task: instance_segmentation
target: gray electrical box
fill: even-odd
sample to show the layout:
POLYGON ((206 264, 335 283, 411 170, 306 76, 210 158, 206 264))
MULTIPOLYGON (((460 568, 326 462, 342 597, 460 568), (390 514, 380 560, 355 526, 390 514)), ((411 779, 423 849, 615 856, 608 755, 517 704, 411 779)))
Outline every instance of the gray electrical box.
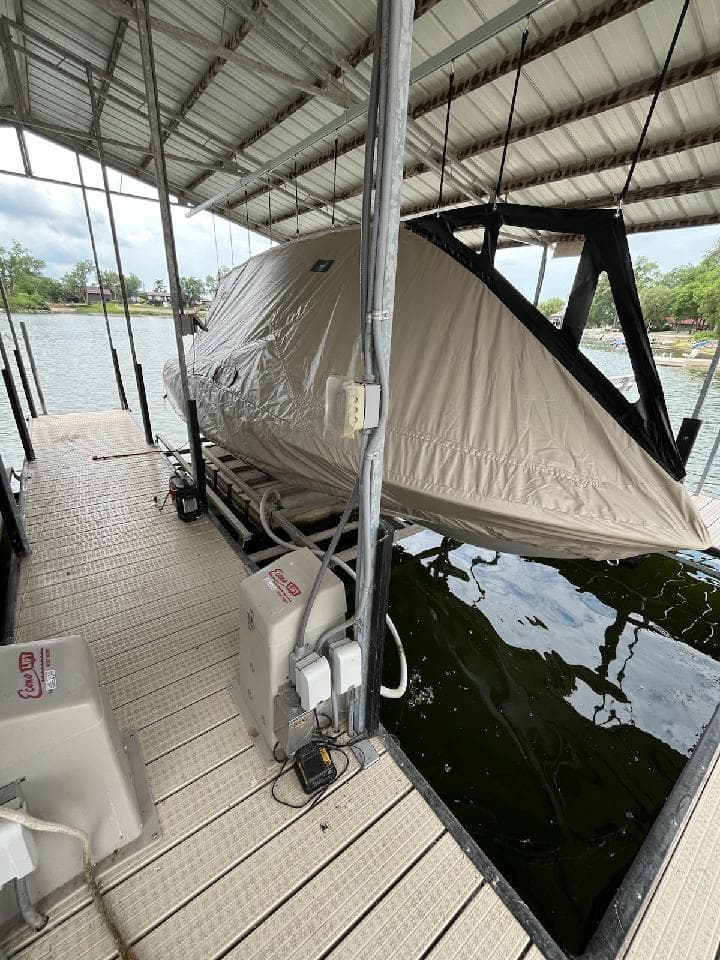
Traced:
POLYGON ((304 711, 297 692, 292 686, 288 685, 281 688, 274 700, 274 723, 275 735, 279 745, 287 757, 293 756, 299 748, 311 740, 315 725, 314 711, 304 711))

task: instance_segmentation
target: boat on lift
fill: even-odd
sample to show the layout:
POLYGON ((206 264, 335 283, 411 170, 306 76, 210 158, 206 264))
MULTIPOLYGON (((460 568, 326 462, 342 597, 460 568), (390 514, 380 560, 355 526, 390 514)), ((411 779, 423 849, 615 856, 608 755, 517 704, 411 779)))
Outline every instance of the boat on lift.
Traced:
MULTIPOLYGON (((682 481, 686 467, 672 431, 641 311, 622 219, 610 210, 559 210, 500 204, 468 207, 408 221, 400 229, 382 508, 468 543, 531 556, 615 559, 657 551, 707 547, 709 535, 682 481), (500 274, 493 261, 502 224, 586 238, 561 329, 556 328, 500 274), (633 403, 580 351, 579 343, 600 272, 607 271, 639 396, 633 403), (456 235, 466 228, 484 228, 483 249, 471 249, 456 235)), ((223 281, 207 316, 207 330, 197 333, 189 378, 204 436, 278 477, 347 498, 357 472, 359 442, 326 428, 326 382, 334 375, 362 381, 358 269, 360 229, 347 227, 274 247, 236 267, 223 281)), ((177 361, 169 361, 163 372, 168 394, 178 410, 184 409, 177 361)))

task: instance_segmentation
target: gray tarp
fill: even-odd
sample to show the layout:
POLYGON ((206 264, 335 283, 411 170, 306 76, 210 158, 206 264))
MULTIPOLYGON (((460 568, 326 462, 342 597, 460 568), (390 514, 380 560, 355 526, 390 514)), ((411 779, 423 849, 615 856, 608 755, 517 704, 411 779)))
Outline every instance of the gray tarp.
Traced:
MULTIPOLYGON (((384 507, 469 542, 540 556, 577 556, 606 559, 677 548, 701 548, 709 544, 708 534, 685 488, 669 476, 570 375, 478 278, 425 239, 401 228, 391 366, 391 396, 384 478, 384 507)), ((361 378, 359 346, 359 229, 345 229, 274 248, 233 270, 223 282, 188 360, 191 389, 196 396, 200 428, 207 437, 263 466, 273 475, 342 496, 349 494, 356 471, 358 441, 329 434, 324 427, 325 383, 331 373, 361 378), (335 261, 327 272, 313 272, 312 267, 322 258, 335 261)), ((164 374, 168 393, 177 409, 182 409, 177 361, 168 362, 164 374)))

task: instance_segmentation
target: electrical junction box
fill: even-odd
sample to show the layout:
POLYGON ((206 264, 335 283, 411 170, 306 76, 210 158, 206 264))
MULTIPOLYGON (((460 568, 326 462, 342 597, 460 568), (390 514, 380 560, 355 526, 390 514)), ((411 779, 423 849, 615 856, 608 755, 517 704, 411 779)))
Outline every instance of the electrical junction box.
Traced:
POLYGON ((361 664, 361 649, 358 641, 343 639, 329 645, 329 654, 332 666, 333 693, 343 694, 352 688, 360 686, 362 673, 361 664))
MULTIPOLYGON (((20 780, 26 810, 32 816, 80 828, 90 835, 93 859, 97 862, 140 836, 144 825, 128 759, 109 702, 100 684, 90 648, 81 637, 74 636, 0 647, 0 788, 20 780)), ((82 872, 82 850, 79 841, 57 834, 33 833, 39 866, 27 877, 28 892, 35 902, 82 872)), ((17 909, 11 884, 0 891, 0 922, 15 916, 17 909)))
POLYGON ((325 657, 313 652, 296 662, 296 689, 304 710, 311 711, 330 698, 331 694, 331 680, 330 665, 325 657))
MULTIPOLYGON (((320 559, 306 547, 288 553, 240 583, 240 635, 239 640, 240 684, 244 708, 256 733, 264 739, 271 751, 278 739, 274 727, 274 699, 279 689, 290 682, 289 667, 290 655, 294 648, 300 622, 305 605, 320 568, 320 559)), ((319 636, 326 630, 344 623, 346 616, 346 599, 344 585, 332 571, 326 571, 315 601, 306 632, 306 647, 311 652, 319 636)))
POLYGON ((380 384, 356 382, 351 378, 332 374, 326 381, 325 427, 328 431, 346 438, 352 437, 359 430, 377 426, 379 421, 380 403, 380 384))

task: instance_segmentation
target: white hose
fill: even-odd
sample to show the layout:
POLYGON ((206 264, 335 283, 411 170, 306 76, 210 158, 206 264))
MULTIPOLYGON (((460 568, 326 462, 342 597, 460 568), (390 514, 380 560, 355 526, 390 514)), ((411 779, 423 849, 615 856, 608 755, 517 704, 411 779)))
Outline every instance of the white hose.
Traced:
POLYGON ((11 809, 6 806, 0 806, 0 818, 17 823, 26 829, 34 831, 61 834, 79 841, 83 848, 83 868, 86 881, 92 895, 93 901, 119 953, 122 960, 137 960, 136 954, 131 950, 120 933, 107 905, 103 900, 99 886, 94 874, 89 836, 81 829, 36 818, 23 811, 11 809))
MULTIPOLYGON (((381 685, 380 694, 383 698, 392 699, 399 699, 405 694, 407 687, 407 660, 400 636, 390 616, 386 614, 386 625, 395 643, 400 663, 400 679, 398 685, 392 689, 381 685)), ((275 493, 272 489, 264 492, 260 500, 259 513, 261 524, 266 535, 277 544, 283 547, 288 551, 302 549, 303 545, 283 540, 273 532, 266 517, 266 506, 268 498, 275 493)), ((327 631, 318 639, 318 645, 322 645, 337 634, 347 629, 355 623, 355 617, 351 617, 342 624, 327 631)), ((346 563, 338 558, 331 557, 330 562, 348 574, 353 580, 357 579, 355 571, 346 563)), ((325 554, 319 549, 312 546, 311 551, 321 558, 325 554)))

